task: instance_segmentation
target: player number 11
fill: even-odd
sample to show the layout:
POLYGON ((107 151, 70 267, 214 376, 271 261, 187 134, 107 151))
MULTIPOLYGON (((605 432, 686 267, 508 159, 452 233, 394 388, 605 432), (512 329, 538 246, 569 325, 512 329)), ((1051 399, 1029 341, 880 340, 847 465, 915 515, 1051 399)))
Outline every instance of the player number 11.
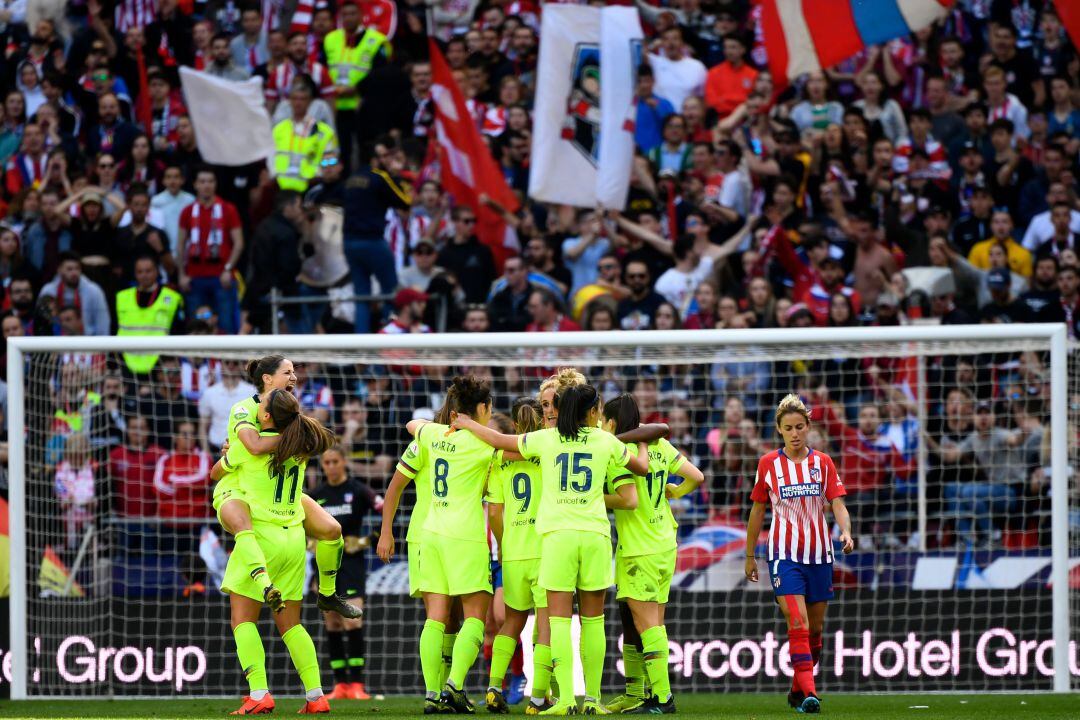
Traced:
POLYGON ((282 503, 285 480, 287 474, 291 479, 291 488, 289 493, 288 504, 293 504, 296 499, 299 475, 299 464, 276 474, 277 481, 274 498, 275 503, 282 503))

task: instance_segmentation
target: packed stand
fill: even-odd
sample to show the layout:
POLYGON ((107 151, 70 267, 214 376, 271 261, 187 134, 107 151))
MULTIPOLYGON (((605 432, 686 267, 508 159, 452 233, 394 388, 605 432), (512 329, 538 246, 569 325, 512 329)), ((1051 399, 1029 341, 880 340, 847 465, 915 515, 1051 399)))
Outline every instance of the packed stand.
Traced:
MULTIPOLYGON (((527 199, 540 8, 532 2, 434 2, 375 0, 330 4, 88 0, 85 4, 6 3, 0 14, 7 42, 0 130, 0 162, 5 163, 0 241, 4 335, 507 332, 867 326, 1064 321, 1073 340, 1080 329, 1080 186, 1080 60, 1050 2, 1039 0, 959 0, 940 23, 911 37, 869 48, 840 66, 785 84, 768 73, 758 4, 744 1, 638 3, 648 40, 637 78, 634 164, 629 201, 623 211, 546 206, 527 199), (476 209, 456 203, 438 184, 428 28, 432 31, 507 182, 523 203, 515 214, 484 197, 501 235, 480 237, 476 209), (227 82, 261 77, 278 153, 266 163, 237 168, 204 164, 180 86, 179 68, 192 67, 227 82), (270 297, 308 298, 309 304, 276 306, 270 297)), ((768 409, 793 388, 810 400, 816 422, 813 446, 836 456, 863 536, 893 546, 1045 547, 1048 543, 1048 376, 1045 356, 1001 354, 931 361, 927 412, 919 414, 906 367, 894 358, 595 369, 588 374, 606 393, 633 392, 645 417, 670 423, 673 441, 706 470, 706 487, 683 510, 688 521, 733 522, 745 513, 757 456, 776 445, 768 409), (919 443, 926 439, 933 538, 917 538, 913 523, 919 443)), ((137 519, 209 516, 207 464, 219 450, 228 407, 251 392, 234 363, 129 353, 118 358, 71 354, 30 374, 36 394, 38 481, 30 510, 50 519, 50 542, 69 556, 79 551, 80 531, 110 503, 125 548, 161 533, 137 519)), ((354 474, 382 490, 402 446, 404 421, 437 406, 448 368, 308 366, 298 390, 304 406, 343 434, 354 474)), ((536 378, 511 368, 496 371, 499 400, 535 391, 536 378)), ((199 525, 179 523, 169 541, 197 562, 199 525)))

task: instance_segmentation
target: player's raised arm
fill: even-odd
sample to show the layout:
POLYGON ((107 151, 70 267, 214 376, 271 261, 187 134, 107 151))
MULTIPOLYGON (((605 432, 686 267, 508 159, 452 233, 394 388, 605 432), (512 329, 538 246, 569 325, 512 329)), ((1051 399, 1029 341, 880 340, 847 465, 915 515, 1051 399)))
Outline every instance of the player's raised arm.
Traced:
POLYGON ((474 434, 481 440, 492 447, 507 452, 517 452, 519 435, 506 435, 479 423, 463 414, 458 414, 450 425, 454 428, 460 430, 468 430, 474 434))
POLYGON ((665 423, 652 423, 641 425, 616 435, 617 439, 623 442, 630 443, 644 442, 649 443, 660 438, 667 438, 670 434, 670 427, 665 423))

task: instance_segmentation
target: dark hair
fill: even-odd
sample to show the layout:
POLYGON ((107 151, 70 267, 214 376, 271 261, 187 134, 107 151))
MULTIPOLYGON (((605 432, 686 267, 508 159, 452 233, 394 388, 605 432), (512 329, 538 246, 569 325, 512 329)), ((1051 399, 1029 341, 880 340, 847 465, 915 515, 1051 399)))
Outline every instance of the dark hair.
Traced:
MULTIPOLYGON (((149 188, 145 183, 139 182, 133 182, 130 186, 128 192, 128 200, 137 195, 140 195, 148 197, 150 196, 149 188)), ((141 136, 145 138, 145 135, 141 136)))
POLYGON ((1013 122, 1007 118, 998 118, 991 123, 988 130, 992 133, 998 130, 1003 130, 1011 135, 1015 131, 1015 126, 1013 122))
POLYGON ((298 192, 294 190, 281 190, 276 195, 274 203, 274 208, 276 212, 280 212, 295 202, 302 199, 302 195, 298 192))
POLYGON ((207 164, 201 164, 196 167, 192 176, 193 178, 197 180, 199 175, 206 173, 211 174, 216 182, 218 179, 216 172, 213 167, 207 164))
POLYGON ((531 295, 538 295, 540 298, 543 304, 560 308, 559 300, 553 292, 547 288, 539 286, 535 286, 531 291, 531 295))
POLYGON ((451 410, 471 416, 475 413, 478 404, 489 404, 491 400, 491 390, 489 382, 472 375, 454 376, 451 382, 451 391, 447 394, 451 410))
POLYGON ((269 462, 271 470, 275 474, 283 472, 285 463, 292 458, 308 459, 313 456, 320 455, 336 444, 336 436, 328 430, 316 419, 302 414, 299 402, 293 394, 287 391, 275 390, 270 395, 267 401, 267 410, 270 415, 273 427, 280 435, 280 441, 271 454, 269 462))
POLYGON ((323 454, 331 452, 337 453, 339 455, 344 459, 348 459, 346 453, 344 449, 340 443, 335 443, 330 447, 323 451, 323 454))
POLYGON ((81 264, 81 257, 77 252, 71 251, 64 251, 59 254, 57 260, 57 266, 69 261, 73 261, 81 264))
POLYGON ((557 428, 560 436, 572 440, 577 438, 583 428, 588 412, 599 403, 600 397, 596 389, 592 386, 587 384, 567 388, 561 392, 556 392, 554 403, 558 413, 557 428))
POLYGON ((515 400, 510 411, 515 433, 522 434, 539 430, 542 426, 542 409, 540 403, 535 397, 525 396, 515 400))
POLYGON ((615 435, 638 427, 640 423, 640 413, 635 399, 628 393, 624 393, 604 404, 603 413, 605 419, 615 421, 615 435))
POLYGON ((673 247, 673 253, 676 260, 681 260, 685 258, 693 248, 695 243, 695 236, 688 234, 683 234, 678 237, 673 247))
POLYGON ((740 145, 734 141, 730 140, 726 140, 718 143, 717 146, 726 149, 729 155, 732 156, 735 162, 738 163, 742 160, 742 149, 740 145))
POLYGON ((311 76, 307 74, 297 74, 294 78, 289 89, 290 94, 294 90, 298 89, 305 93, 310 97, 315 98, 318 93, 317 87, 311 76))
POLYGON ((223 41, 227 43, 227 44, 231 42, 232 36, 227 33, 223 32, 216 32, 212 37, 210 41, 212 46, 214 42, 223 41))
POLYGON ((144 260, 152 262, 155 268, 160 267, 160 262, 158 256, 147 252, 145 252, 137 255, 134 260, 133 264, 144 260))
POLYGON ((723 41, 733 40, 741 44, 745 50, 748 48, 747 38, 741 34, 737 32, 730 32, 723 36, 723 41))
POLYGON ((914 108, 909 111, 909 120, 917 117, 929 122, 933 119, 928 109, 924 108, 914 108))
POLYGON ((286 360, 285 356, 278 354, 274 354, 251 360, 245 365, 245 373, 248 381, 252 383, 260 394, 264 389, 264 383, 262 379, 262 375, 272 375, 278 370, 282 363, 286 360))

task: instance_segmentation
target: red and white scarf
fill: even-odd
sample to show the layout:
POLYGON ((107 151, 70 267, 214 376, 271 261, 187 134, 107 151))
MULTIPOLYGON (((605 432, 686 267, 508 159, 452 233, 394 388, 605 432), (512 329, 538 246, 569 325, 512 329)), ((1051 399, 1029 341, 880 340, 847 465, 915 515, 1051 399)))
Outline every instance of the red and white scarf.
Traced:
POLYGON ((190 242, 188 246, 188 254, 189 260, 200 262, 215 262, 221 259, 221 249, 224 239, 224 208, 221 200, 216 197, 210 210, 211 214, 210 231, 207 238, 202 237, 202 231, 200 221, 200 216, 204 209, 201 203, 197 202, 192 205, 190 242))

